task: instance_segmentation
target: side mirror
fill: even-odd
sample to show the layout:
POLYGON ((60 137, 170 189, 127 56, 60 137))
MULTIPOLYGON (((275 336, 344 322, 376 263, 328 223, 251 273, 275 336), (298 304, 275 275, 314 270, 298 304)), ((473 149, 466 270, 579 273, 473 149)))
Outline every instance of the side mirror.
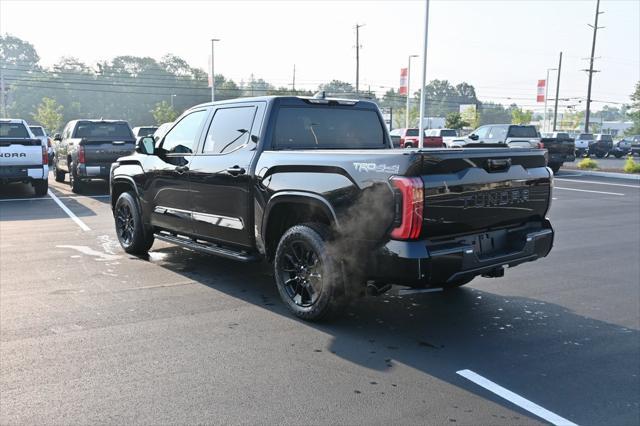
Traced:
POLYGON ((59 133, 55 133, 53 138, 55 142, 56 141, 61 141, 62 139, 61 134, 59 133))
POLYGON ((471 134, 467 137, 470 137, 468 138, 475 141, 479 139, 479 136, 475 134, 471 134))
POLYGON ((154 155, 155 147, 155 139, 151 136, 139 137, 136 143, 135 151, 142 154, 149 155, 154 155))

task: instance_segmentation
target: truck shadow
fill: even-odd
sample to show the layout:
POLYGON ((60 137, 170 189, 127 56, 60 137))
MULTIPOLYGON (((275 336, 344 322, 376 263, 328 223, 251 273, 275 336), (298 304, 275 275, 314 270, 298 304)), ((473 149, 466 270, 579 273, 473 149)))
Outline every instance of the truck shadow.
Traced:
MULTIPOLYGON (((10 184, 12 185, 0 186, 0 221, 37 220, 62 219, 68 219, 69 217, 56 203, 51 197, 47 195, 43 197, 36 198, 30 185, 22 184, 10 184)), ((72 211, 77 217, 83 217, 96 216, 97 213, 90 208, 84 205, 80 200, 81 196, 71 196, 55 188, 50 186, 49 191, 59 197, 66 207, 72 211)), ((104 203, 109 203, 109 198, 97 198, 94 200, 104 203)))
MULTIPOLYGON (((337 356, 355 364, 377 371, 389 372, 389 384, 393 386, 393 369, 403 364, 458 387, 463 388, 511 409, 518 409, 456 374, 458 370, 469 369, 572 421, 582 424, 636 424, 640 403, 638 386, 640 374, 640 332, 578 315, 563 306, 522 297, 508 297, 468 287, 448 293, 431 293, 400 297, 391 295, 363 298, 349 308, 344 316, 328 323, 300 323, 331 335, 331 344, 325 351, 328 356, 337 356)), ((172 247, 164 247, 151 253, 163 253, 154 263, 216 290, 296 321, 279 298, 269 266, 264 264, 246 265, 172 247)))

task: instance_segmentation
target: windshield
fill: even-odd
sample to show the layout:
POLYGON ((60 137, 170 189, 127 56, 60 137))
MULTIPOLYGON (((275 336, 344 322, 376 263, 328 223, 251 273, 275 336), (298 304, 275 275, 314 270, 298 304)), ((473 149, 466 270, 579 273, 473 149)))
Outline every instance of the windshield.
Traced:
POLYGON ((95 139, 122 140, 128 140, 133 138, 132 133, 127 123, 119 122, 79 122, 74 135, 75 138, 95 139))
POLYGON ((19 123, 0 123, 0 137, 5 138, 31 138, 26 128, 23 124, 19 123))
POLYGON ((31 132, 36 136, 44 136, 44 133, 41 127, 30 127, 31 132))
POLYGON ((406 134, 406 136, 413 136, 417 137, 418 135, 418 129, 407 129, 406 134))
POLYGON ((457 136, 457 132, 455 130, 449 129, 443 129, 445 130, 441 130, 441 136, 444 137, 455 137, 457 136))
POLYGON ((508 137, 519 137, 534 138, 538 137, 537 131, 534 126, 510 126, 509 133, 508 137))
POLYGON ((382 124, 376 111, 335 107, 282 107, 278 113, 274 134, 273 147, 280 149, 327 149, 356 148, 386 148, 382 124))
POLYGON ((581 134, 578 136, 578 140, 592 140, 594 139, 593 134, 581 134))

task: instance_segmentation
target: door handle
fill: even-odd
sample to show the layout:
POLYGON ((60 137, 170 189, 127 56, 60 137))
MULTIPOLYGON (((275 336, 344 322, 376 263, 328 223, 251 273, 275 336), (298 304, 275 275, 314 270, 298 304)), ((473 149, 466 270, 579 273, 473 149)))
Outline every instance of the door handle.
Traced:
POLYGON ((234 166, 229 168, 228 169, 227 167, 226 172, 233 176, 237 176, 240 175, 245 174, 246 170, 245 169, 238 166, 234 166))
POLYGON ((187 166, 178 166, 174 169, 180 174, 181 174, 189 170, 189 167, 187 166))

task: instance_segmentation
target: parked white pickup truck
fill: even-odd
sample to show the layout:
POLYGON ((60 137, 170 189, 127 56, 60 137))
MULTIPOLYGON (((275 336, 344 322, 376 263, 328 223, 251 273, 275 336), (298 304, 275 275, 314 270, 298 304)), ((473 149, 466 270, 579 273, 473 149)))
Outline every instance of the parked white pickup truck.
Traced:
POLYGON ((30 183, 33 187, 37 196, 43 196, 47 194, 48 188, 48 159, 47 144, 33 135, 25 121, 21 119, 0 119, 0 184, 4 185, 14 182, 30 183))

